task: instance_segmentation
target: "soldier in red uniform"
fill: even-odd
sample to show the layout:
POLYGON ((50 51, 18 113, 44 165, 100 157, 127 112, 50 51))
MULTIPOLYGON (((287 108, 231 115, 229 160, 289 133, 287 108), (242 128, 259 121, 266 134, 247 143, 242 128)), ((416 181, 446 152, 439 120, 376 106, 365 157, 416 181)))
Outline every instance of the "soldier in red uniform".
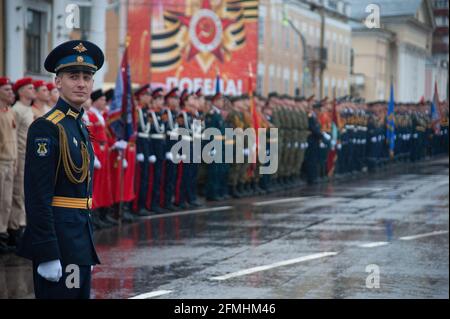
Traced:
POLYGON ((95 225, 101 228, 106 218, 108 208, 112 206, 113 202, 111 187, 111 178, 109 160, 109 153, 106 123, 103 113, 106 107, 106 98, 101 90, 96 90, 91 94, 92 106, 87 113, 89 121, 89 125, 88 128, 90 133, 95 155, 93 183, 93 209, 95 209, 94 218, 96 222, 95 225))

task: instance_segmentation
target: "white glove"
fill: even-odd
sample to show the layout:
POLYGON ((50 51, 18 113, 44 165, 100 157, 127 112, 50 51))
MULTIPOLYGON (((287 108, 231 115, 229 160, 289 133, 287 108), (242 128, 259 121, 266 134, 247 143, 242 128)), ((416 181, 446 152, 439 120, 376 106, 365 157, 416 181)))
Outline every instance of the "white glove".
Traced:
POLYGON ((331 137, 328 133, 324 132, 322 132, 322 136, 328 141, 332 138, 331 137))
POLYGON ((250 155, 249 154, 249 149, 245 148, 243 151, 243 154, 246 156, 250 155))
POLYGON ((154 163, 158 160, 157 159, 155 155, 150 155, 148 159, 150 163, 154 163))
POLYGON ((58 282, 62 276, 62 266, 60 260, 53 260, 51 261, 45 262, 38 265, 37 271, 39 275, 49 281, 56 282, 58 282))
POLYGON ((327 146, 322 142, 320 142, 320 148, 324 148, 327 146))
POLYGON ((299 147, 299 143, 297 142, 295 142, 294 147, 297 148, 299 147))
POLYGON ((340 150, 342 149, 342 145, 341 144, 337 144, 337 149, 340 150))
POLYGON ((336 141, 334 140, 331 141, 331 145, 333 148, 336 144, 336 141))
POLYGON ((309 147, 309 143, 305 143, 305 149, 309 147))
POLYGON ((125 150, 127 147, 127 142, 123 140, 118 140, 120 141, 115 142, 113 146, 113 149, 125 150))
POLYGON ((95 155, 94 162, 94 168, 97 169, 101 169, 102 166, 101 163, 95 155))
POLYGON ((123 168, 127 169, 126 168, 128 167, 128 163, 126 159, 124 158, 122 162, 123 168))
POLYGON ((173 161, 173 156, 171 152, 167 152, 165 155, 167 160, 173 161))
POLYGON ((144 154, 140 153, 138 154, 137 154, 136 158, 138 162, 144 162, 145 158, 144 159, 144 154))
POLYGON ((377 137, 372 137, 371 140, 372 143, 376 143, 377 141, 377 137))

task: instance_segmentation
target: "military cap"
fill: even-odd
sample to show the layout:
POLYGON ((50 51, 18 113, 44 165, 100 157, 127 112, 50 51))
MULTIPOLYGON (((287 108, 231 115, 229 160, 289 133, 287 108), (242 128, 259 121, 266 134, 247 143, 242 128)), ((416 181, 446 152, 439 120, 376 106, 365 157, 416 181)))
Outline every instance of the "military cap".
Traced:
POLYGON ((10 79, 7 77, 0 77, 0 87, 4 85, 11 84, 10 79))
POLYGON ((150 86, 149 84, 146 84, 142 86, 137 89, 134 94, 137 98, 138 97, 143 94, 146 93, 151 93, 150 86))
POLYGON ((315 95, 314 94, 310 96, 305 100, 308 102, 309 102, 314 99, 315 95))
POLYGON ((269 99, 273 97, 278 97, 278 94, 275 92, 270 92, 268 95, 268 97, 269 99))
POLYGON ((317 103, 316 101, 313 105, 313 108, 317 108, 315 109, 320 108, 322 107, 322 103, 319 101, 317 103))
POLYGON ((223 98, 223 96, 221 92, 219 92, 221 91, 217 92, 213 95, 212 100, 213 101, 214 101, 220 98, 223 98))
POLYGON ((203 88, 199 88, 195 93, 196 96, 199 97, 203 96, 202 89, 203 88))
POLYGON ((104 62, 104 55, 102 51, 98 46, 91 42, 83 40, 73 40, 62 43, 51 51, 44 62, 44 66, 47 71, 51 73, 57 73, 63 70, 66 71, 85 71, 94 73, 100 69, 104 62))
POLYGON ((35 89, 37 89, 43 86, 47 86, 47 83, 45 81, 41 80, 34 80, 36 81, 32 81, 34 82, 32 83, 35 89))
POLYGON ((53 82, 49 82, 46 84, 49 91, 51 91, 56 88, 55 84, 53 82))
POLYGON ((184 89, 181 94, 180 97, 180 104, 184 106, 185 101, 189 98, 190 95, 188 90, 186 89, 184 89))
POLYGON ((90 97, 91 97, 92 102, 94 102, 100 98, 104 96, 104 94, 102 90, 101 89, 97 89, 99 90, 96 90, 92 92, 90 97))
POLYGON ((178 98, 178 93, 177 95, 178 89, 179 88, 175 87, 171 89, 165 96, 165 100, 169 99, 170 98, 178 98))
POLYGON ((152 96, 155 99, 161 97, 163 97, 163 90, 160 86, 158 89, 157 87, 154 91, 153 89, 152 96))
POLYGON ((33 83, 33 79, 30 77, 27 77, 20 79, 15 82, 13 86, 13 90, 16 92, 22 87, 26 85, 32 84, 33 83))
POLYGON ((105 95, 107 101, 112 100, 114 97, 114 89, 110 88, 112 89, 110 89, 106 91, 105 91, 104 95, 105 95))

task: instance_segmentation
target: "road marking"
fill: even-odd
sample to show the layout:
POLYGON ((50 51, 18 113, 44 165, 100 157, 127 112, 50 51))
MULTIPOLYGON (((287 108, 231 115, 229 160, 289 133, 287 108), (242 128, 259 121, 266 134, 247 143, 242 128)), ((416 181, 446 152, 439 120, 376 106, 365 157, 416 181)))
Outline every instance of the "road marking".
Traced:
POLYGON ((230 210, 234 207, 230 206, 223 206, 219 207, 211 207, 202 209, 194 210, 183 211, 170 213, 154 215, 147 216, 141 217, 138 219, 145 220, 150 219, 165 218, 169 217, 186 215, 202 213, 209 212, 216 212, 221 211, 230 210))
POLYGON ((218 281, 226 280, 231 278, 238 277, 258 272, 264 271, 275 268, 294 264, 315 259, 331 256, 337 255, 339 252, 322 252, 324 253, 319 253, 305 256, 293 259, 283 261, 267 265, 246 269, 239 271, 227 274, 228 275, 219 276, 210 278, 210 280, 220 280, 218 281))
POLYGON ((371 248, 375 247, 384 246, 389 244, 389 242, 373 242, 369 243, 361 244, 357 245, 358 247, 367 248, 371 248))
POLYGON ((133 297, 127 298, 130 299, 147 299, 160 296, 163 295, 169 294, 173 291, 167 290, 162 290, 158 291, 155 291, 138 295, 133 297))
POLYGON ((403 240, 412 240, 416 239, 421 238, 438 235, 445 234, 449 232, 447 231, 435 231, 433 232, 427 233, 410 236, 401 237, 398 239, 403 240))
POLYGON ((314 197, 292 197, 294 198, 289 198, 273 200, 269 201, 256 202, 251 205, 256 206, 263 206, 275 204, 288 203, 292 202, 301 201, 312 198, 314 197))

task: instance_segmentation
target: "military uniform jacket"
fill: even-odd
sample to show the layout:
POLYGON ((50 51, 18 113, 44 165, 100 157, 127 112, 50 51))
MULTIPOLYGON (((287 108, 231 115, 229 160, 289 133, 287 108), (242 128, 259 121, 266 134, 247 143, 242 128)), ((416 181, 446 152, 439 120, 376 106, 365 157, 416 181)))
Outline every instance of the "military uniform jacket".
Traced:
POLYGON ((94 154, 88 131, 82 120, 83 111, 79 111, 60 98, 54 108, 43 117, 36 120, 30 127, 27 138, 25 172, 25 202, 28 225, 18 254, 33 261, 38 264, 44 262, 59 259, 62 264, 92 265, 100 263, 94 247, 90 212, 92 192, 92 181, 94 154))

